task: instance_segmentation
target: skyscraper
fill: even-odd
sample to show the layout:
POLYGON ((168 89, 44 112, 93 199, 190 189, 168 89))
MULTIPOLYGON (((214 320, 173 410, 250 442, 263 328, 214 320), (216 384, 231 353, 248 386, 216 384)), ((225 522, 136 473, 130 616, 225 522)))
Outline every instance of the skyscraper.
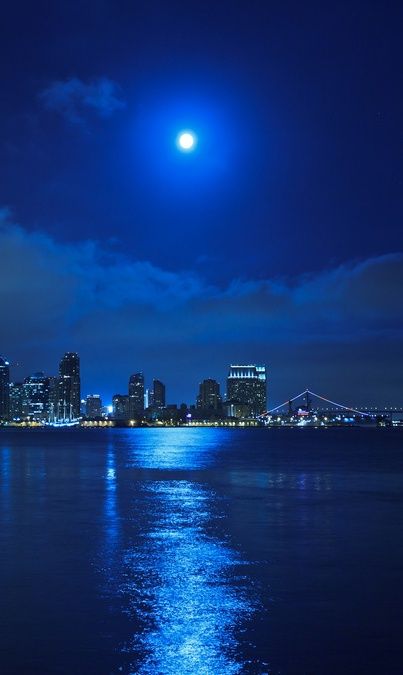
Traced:
POLYGON ((49 378, 42 372, 38 372, 26 378, 25 378, 23 386, 23 411, 27 417, 33 420, 40 421, 47 419, 49 412, 49 378))
POLYGON ((152 405, 157 408, 164 408, 166 401, 165 390, 165 386, 162 382, 157 379, 153 379, 153 388, 152 405))
POLYGON ((27 416, 27 406, 25 398, 24 384, 21 382, 17 383, 10 383, 10 392, 9 397, 10 403, 9 412, 11 420, 17 420, 27 416))
POLYGON ((9 395, 10 381, 9 362, 1 356, 0 359, 0 420, 8 420, 10 412, 10 400, 9 395))
POLYGON ((249 407, 251 416, 257 416, 266 410, 267 406, 266 373, 266 367, 262 365, 231 365, 229 371, 227 382, 227 401, 235 401, 249 407))
POLYGON ((58 399, 58 413, 57 415, 59 420, 74 420, 80 418, 80 360, 77 353, 67 352, 60 361, 59 370, 58 399))
POLYGON ((128 394, 129 392, 129 415, 131 419, 136 418, 143 416, 144 412, 144 377, 143 373, 137 373, 130 376, 129 381, 128 394))
POLYGON ((96 418, 102 416, 102 403, 101 396, 97 394, 91 394, 86 397, 85 411, 88 418, 96 418))
POLYGON ((129 412, 129 395, 115 394, 113 397, 112 402, 113 410, 112 414, 114 419, 118 421, 128 421, 130 417, 129 412))
POLYGON ((202 381, 199 386, 199 393, 197 397, 196 407, 200 409, 218 411, 221 407, 220 384, 213 379, 208 378, 202 381))

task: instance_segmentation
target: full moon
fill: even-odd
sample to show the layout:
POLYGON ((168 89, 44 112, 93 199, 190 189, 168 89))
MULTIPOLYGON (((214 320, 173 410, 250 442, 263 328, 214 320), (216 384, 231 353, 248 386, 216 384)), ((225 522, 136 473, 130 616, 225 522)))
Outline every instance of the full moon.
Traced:
POLYGON ((184 151, 190 151, 194 149, 196 144, 196 137, 194 133, 190 131, 183 131, 179 133, 177 139, 177 143, 179 148, 184 151))

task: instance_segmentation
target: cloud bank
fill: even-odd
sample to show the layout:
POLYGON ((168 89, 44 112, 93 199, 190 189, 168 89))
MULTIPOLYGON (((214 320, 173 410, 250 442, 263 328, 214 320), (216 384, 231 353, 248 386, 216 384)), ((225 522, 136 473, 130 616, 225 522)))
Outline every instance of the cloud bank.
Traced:
POLYGON ((397 393, 402 375, 403 312, 401 298, 403 283, 403 253, 390 254, 340 266, 317 274, 294 279, 234 280, 225 288, 214 286, 192 271, 173 272, 111 252, 97 241, 73 245, 58 242, 43 232, 28 232, 10 221, 4 212, 0 222, 0 265, 2 280, 0 291, 0 314, 3 318, 0 351, 14 360, 23 359, 27 370, 55 366, 60 353, 70 348, 81 352, 88 389, 100 388, 110 380, 114 389, 125 389, 127 376, 134 370, 145 369, 150 378, 160 375, 175 382, 175 396, 193 391, 201 377, 225 377, 226 364, 238 360, 259 360, 271 365, 280 399, 288 387, 332 383, 330 393, 344 394, 340 369, 345 368, 344 379, 360 387, 365 396, 365 383, 356 380, 367 376, 369 389, 389 385, 397 393))
POLYGON ((45 108, 59 113, 71 123, 82 123, 88 113, 92 113, 102 118, 109 118, 116 112, 125 108, 126 104, 122 97, 119 85, 108 78, 102 78, 86 82, 76 78, 55 81, 40 93, 39 98, 45 108))

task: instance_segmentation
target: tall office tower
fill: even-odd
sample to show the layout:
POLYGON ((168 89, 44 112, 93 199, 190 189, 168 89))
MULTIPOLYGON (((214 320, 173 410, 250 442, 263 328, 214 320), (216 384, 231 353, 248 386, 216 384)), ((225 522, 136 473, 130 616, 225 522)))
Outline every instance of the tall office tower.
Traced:
POLYGON ((42 372, 38 372, 26 378, 25 378, 23 386, 23 408, 24 416, 26 416, 33 420, 42 421, 48 418, 49 408, 49 378, 42 372))
POLYGON ((100 395, 95 394, 91 394, 86 397, 85 411, 88 418, 96 418, 102 416, 102 401, 100 395))
POLYGON ((60 361, 59 370, 59 375, 58 420, 72 420, 80 418, 80 360, 77 353, 67 352, 60 361))
POLYGON ((144 377, 143 373, 137 373, 130 376, 129 381, 129 386, 128 390, 129 396, 129 415, 131 419, 143 416, 144 412, 144 377))
POLYGON ((221 407, 222 402, 220 394, 220 386, 218 382, 209 378, 202 381, 199 386, 199 393, 197 397, 196 407, 200 409, 218 411, 221 407))
POLYGON ((251 416, 257 416, 266 410, 267 406, 266 373, 266 367, 261 365, 231 365, 229 371, 227 382, 227 400, 234 401, 249 406, 251 416))
POLYGON ((127 395, 115 394, 112 399, 112 407, 113 409, 112 414, 114 419, 120 421, 126 421, 130 419, 129 408, 129 396, 127 395))
POLYGON ((165 389, 165 385, 160 381, 154 378, 153 383, 153 394, 152 401, 153 401, 152 405, 157 408, 164 408, 166 402, 165 389))
POLYGON ((10 392, 10 381, 9 362, 1 356, 0 358, 0 420, 8 420, 10 413, 10 400, 9 396, 10 392))
POLYGON ((11 420, 18 420, 23 418, 27 416, 25 401, 24 391, 24 387, 23 383, 19 382, 20 383, 10 383, 9 396, 9 415, 11 420))

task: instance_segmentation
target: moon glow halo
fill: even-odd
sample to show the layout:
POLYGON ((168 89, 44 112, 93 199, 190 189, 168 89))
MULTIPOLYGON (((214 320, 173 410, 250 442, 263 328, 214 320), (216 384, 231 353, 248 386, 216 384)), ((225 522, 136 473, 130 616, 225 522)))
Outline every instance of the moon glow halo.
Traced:
POLYGON ((178 147, 181 151, 188 152, 192 151, 195 148, 197 141, 195 134, 191 131, 181 131, 178 135, 177 139, 177 143, 178 147))

